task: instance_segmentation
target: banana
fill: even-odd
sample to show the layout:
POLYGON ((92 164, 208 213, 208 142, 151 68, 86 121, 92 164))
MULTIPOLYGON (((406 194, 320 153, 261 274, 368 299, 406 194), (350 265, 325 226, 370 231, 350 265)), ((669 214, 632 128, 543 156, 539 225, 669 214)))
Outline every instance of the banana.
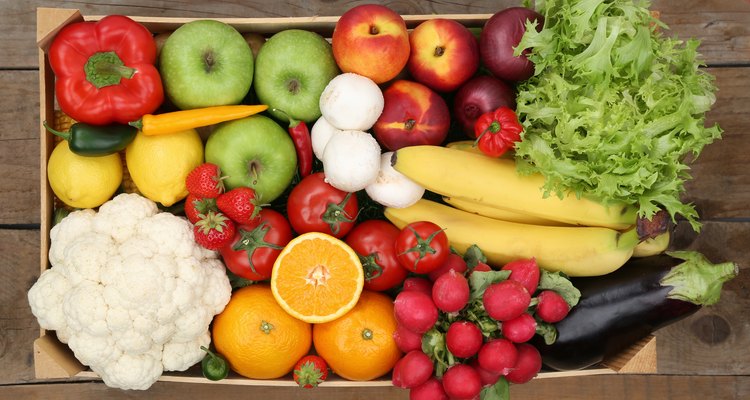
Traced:
POLYGON ((606 206, 600 203, 583 197, 579 198, 572 193, 561 199, 553 194, 545 198, 542 191, 545 180, 541 174, 522 176, 517 173, 514 160, 493 158, 467 151, 437 146, 422 145, 405 147, 396 151, 392 157, 392 164, 395 169, 427 189, 444 196, 462 199, 491 206, 573 225, 606 227, 619 230, 628 229, 636 223, 637 207, 619 203, 606 206))
POLYGON ((632 256, 633 250, 639 240, 635 228, 624 232, 602 227, 565 227, 522 224, 492 219, 460 210, 432 201, 421 199, 415 204, 403 209, 385 208, 385 217, 401 229, 409 223, 423 220, 432 221, 444 229, 451 245, 462 253, 475 243, 484 253, 491 265, 499 266, 516 259, 535 257, 540 267, 553 271, 561 271, 570 276, 595 276, 607 274, 619 268, 632 256))
POLYGON ((653 238, 649 238, 642 241, 634 248, 633 257, 645 257, 660 254, 665 251, 669 246, 671 239, 670 230, 665 232, 653 238))
POLYGON ((479 154, 483 154, 475 144, 473 140, 463 140, 451 142, 446 144, 446 147, 475 153, 479 154))
POLYGON ((570 226, 570 225, 557 221, 542 218, 527 214, 494 207, 464 199, 444 196, 443 201, 458 209, 487 217, 506 221, 513 222, 537 225, 554 226, 570 226))

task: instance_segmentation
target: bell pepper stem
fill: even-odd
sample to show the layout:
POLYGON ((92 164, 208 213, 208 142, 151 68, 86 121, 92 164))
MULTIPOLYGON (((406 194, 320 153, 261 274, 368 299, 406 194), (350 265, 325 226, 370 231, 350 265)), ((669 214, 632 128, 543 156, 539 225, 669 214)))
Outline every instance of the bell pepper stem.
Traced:
POLYGON ((115 52, 111 51, 109 52, 99 52, 94 54, 89 58, 84 67, 86 78, 90 83, 98 88, 115 85, 119 84, 122 78, 129 79, 133 77, 138 70, 125 66, 123 62, 115 52))

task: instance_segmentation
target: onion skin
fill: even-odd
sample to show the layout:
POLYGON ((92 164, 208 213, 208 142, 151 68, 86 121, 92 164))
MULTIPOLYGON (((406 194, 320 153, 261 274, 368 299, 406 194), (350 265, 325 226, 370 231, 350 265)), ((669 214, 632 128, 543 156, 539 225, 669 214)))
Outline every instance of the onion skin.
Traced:
POLYGON ((474 125, 479 116, 487 112, 491 112, 500 107, 505 106, 515 110, 516 104, 516 92, 510 85, 499 79, 486 75, 479 75, 474 77, 461 86, 456 93, 453 102, 453 115, 464 133, 471 138, 475 138, 474 125))
POLYGON ((508 81, 516 82, 526 80, 534 74, 534 64, 523 54, 517 57, 513 55, 514 49, 519 43, 525 33, 527 20, 537 20, 537 31, 541 30, 544 20, 543 16, 535 11, 524 7, 511 7, 495 13, 485 24, 480 36, 480 58, 485 67, 496 77, 508 81))

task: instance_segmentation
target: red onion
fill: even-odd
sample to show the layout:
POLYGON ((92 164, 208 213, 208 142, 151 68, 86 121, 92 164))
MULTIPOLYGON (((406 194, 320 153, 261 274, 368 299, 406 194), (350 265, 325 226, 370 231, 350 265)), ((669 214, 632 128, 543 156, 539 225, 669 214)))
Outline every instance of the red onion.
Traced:
POLYGON ((462 85, 456 93, 454 98, 453 107, 453 115, 460 125, 463 132, 470 137, 475 137, 474 132, 474 124, 477 118, 484 113, 492 111, 502 106, 506 106, 515 109, 516 103, 515 98, 516 94, 514 89, 504 82, 496 78, 485 75, 480 75, 474 77, 462 85))
POLYGON ((542 15, 533 10, 522 7, 511 7, 495 13, 485 24, 480 36, 480 55, 483 65, 496 77, 508 81, 521 81, 527 79, 533 75, 534 69, 533 63, 523 54, 517 57, 513 55, 514 49, 518 44, 526 31, 526 20, 537 20, 537 31, 541 30, 544 19, 542 15))

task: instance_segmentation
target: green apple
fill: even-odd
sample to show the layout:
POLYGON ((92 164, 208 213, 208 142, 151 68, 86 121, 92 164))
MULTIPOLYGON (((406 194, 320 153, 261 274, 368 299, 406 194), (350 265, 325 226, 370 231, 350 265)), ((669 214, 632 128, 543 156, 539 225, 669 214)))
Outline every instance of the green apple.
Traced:
POLYGON ((247 93, 252 83, 254 67, 252 51, 242 35, 233 27, 223 22, 212 20, 197 20, 182 25, 167 38, 161 50, 159 63, 161 75, 167 96, 179 109, 187 109, 240 103, 247 93))
MULTIPOLYGON (((331 45, 319 34, 305 30, 289 29, 274 34, 261 48, 255 61, 255 91, 261 103, 269 105, 269 110, 279 109, 293 118, 309 123, 315 121, 321 114, 319 107, 320 96, 329 81, 340 73, 339 69, 333 56, 331 45)), ((282 113, 270 111, 275 118, 286 121, 286 116, 282 113)))
POLYGON ((269 203, 281 195, 290 184, 297 170, 297 159, 294 144, 284 128, 268 117, 259 114, 244 118, 219 124, 208 139, 205 148, 205 160, 219 166, 224 175, 229 176, 223 181, 227 190, 242 186, 251 187, 263 203, 269 203))

